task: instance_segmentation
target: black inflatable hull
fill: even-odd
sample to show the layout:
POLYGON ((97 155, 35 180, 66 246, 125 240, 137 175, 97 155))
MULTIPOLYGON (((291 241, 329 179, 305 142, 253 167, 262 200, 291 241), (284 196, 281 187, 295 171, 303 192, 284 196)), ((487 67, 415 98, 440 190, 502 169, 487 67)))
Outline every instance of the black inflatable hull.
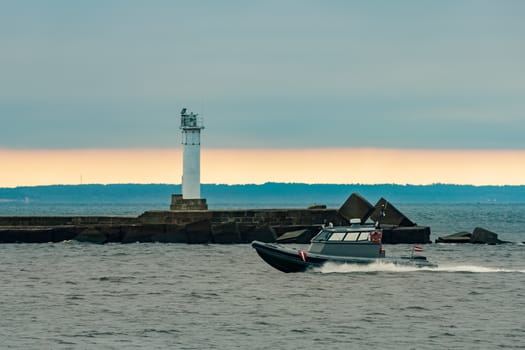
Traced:
POLYGON ((396 264, 420 267, 431 267, 435 266, 427 261, 425 257, 406 257, 398 259, 374 258, 341 257, 325 256, 309 253, 305 251, 289 248, 274 244, 255 241, 252 244, 252 246, 264 261, 276 269, 286 273, 297 272, 303 272, 309 269, 320 267, 327 262, 361 264, 370 264, 379 261, 390 262, 396 264))

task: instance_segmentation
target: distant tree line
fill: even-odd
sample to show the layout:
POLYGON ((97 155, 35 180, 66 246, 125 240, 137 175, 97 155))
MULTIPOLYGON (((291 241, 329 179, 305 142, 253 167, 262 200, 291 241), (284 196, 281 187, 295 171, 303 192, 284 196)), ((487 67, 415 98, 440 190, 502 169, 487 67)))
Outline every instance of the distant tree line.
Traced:
MULTIPOLYGON (((259 185, 254 184, 242 185, 202 184, 202 197, 207 198, 209 204, 218 203, 231 205, 247 203, 265 203, 307 205, 316 204, 341 205, 351 193, 358 192, 373 204, 382 196, 395 203, 525 203, 525 186, 481 186, 440 184, 426 185, 407 185, 385 184, 372 185, 360 184, 351 184, 345 185, 327 184, 277 183, 270 182, 259 185)), ((169 203, 171 194, 181 193, 181 186, 177 184, 114 184, 106 185, 90 184, 88 185, 59 185, 7 188, 0 188, 0 201, 28 201, 46 203, 124 203, 130 202, 143 203, 169 203)))

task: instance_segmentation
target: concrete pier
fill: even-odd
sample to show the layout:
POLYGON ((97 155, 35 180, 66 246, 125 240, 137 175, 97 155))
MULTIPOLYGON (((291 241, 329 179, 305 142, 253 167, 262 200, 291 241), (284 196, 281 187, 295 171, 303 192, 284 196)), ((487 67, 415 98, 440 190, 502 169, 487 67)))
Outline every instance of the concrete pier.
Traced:
MULTIPOLYGON (((322 205, 304 209, 263 209, 217 210, 196 209, 147 211, 136 217, 54 216, 24 216, 0 217, 0 243, 35 243, 58 242, 69 240, 97 243, 119 242, 124 243, 146 242, 185 243, 195 244, 204 243, 249 243, 255 240, 267 242, 298 243, 306 243, 320 230, 323 224, 347 225, 351 218, 358 217, 364 222, 371 217, 378 217, 381 210, 386 212, 382 222, 384 243, 430 243, 430 227, 416 225, 402 214, 391 204, 385 205, 387 201, 382 198, 374 207, 358 194, 352 194, 340 209, 328 209, 322 205)), ((196 208, 200 208, 205 201, 199 199, 196 208)), ((175 196, 175 201, 180 200, 179 196, 175 196)))
POLYGON ((335 209, 258 209, 254 210, 186 210, 148 211, 137 217, 0 217, 0 243, 35 243, 58 242, 66 240, 74 240, 97 243, 119 242, 123 243, 146 242, 183 243, 249 243, 254 240, 273 241, 286 232, 308 228, 317 233, 324 222, 342 223, 335 209))

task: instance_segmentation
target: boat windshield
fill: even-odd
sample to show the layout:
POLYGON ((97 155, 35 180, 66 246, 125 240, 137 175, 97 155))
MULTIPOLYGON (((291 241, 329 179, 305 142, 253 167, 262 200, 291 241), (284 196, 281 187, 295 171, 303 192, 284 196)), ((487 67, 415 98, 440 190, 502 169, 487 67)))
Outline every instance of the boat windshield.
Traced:
POLYGON ((361 232, 357 240, 362 241, 368 241, 370 236, 370 232, 361 232))
POLYGON ((344 230, 340 231, 330 230, 323 230, 311 241, 368 241, 370 236, 371 231, 356 230, 358 231, 352 230, 344 230))
POLYGON ((356 241, 358 238, 360 233, 358 232, 348 232, 345 237, 344 240, 347 241, 356 241))
POLYGON ((328 240, 333 241, 342 241, 346 234, 346 232, 333 232, 331 236, 328 239, 328 240))
POLYGON ((327 230, 322 230, 321 232, 317 234, 314 238, 314 240, 319 241, 324 241, 328 240, 328 236, 329 238, 331 234, 331 232, 327 230))

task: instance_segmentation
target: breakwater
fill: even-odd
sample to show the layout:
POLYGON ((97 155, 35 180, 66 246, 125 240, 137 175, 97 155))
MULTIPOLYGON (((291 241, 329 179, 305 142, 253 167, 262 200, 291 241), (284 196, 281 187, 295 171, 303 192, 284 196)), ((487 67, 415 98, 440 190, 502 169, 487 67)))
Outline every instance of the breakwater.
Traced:
POLYGON ((320 228, 322 223, 331 222, 342 225, 342 219, 334 209, 258 209, 256 210, 188 210, 148 211, 137 217, 64 216, 34 217, 0 217, 0 243, 34 243, 57 242, 68 240, 74 240, 97 243, 119 242, 123 243, 146 242, 186 243, 248 243, 254 240, 269 242, 275 241, 283 234, 302 230, 302 235, 313 236, 320 228))
POLYGON ((147 211, 137 217, 109 216, 8 216, 0 217, 0 243, 40 243, 73 240, 96 243, 118 242, 122 243, 151 242, 203 244, 208 243, 249 243, 255 240, 266 242, 297 243, 308 243, 324 224, 347 225, 351 218, 360 218, 362 222, 369 220, 382 222, 384 243, 430 243, 430 227, 416 225, 383 198, 374 207, 358 194, 353 193, 340 209, 330 209, 323 206, 315 206, 303 209, 250 209, 228 210, 163 210, 147 211))

